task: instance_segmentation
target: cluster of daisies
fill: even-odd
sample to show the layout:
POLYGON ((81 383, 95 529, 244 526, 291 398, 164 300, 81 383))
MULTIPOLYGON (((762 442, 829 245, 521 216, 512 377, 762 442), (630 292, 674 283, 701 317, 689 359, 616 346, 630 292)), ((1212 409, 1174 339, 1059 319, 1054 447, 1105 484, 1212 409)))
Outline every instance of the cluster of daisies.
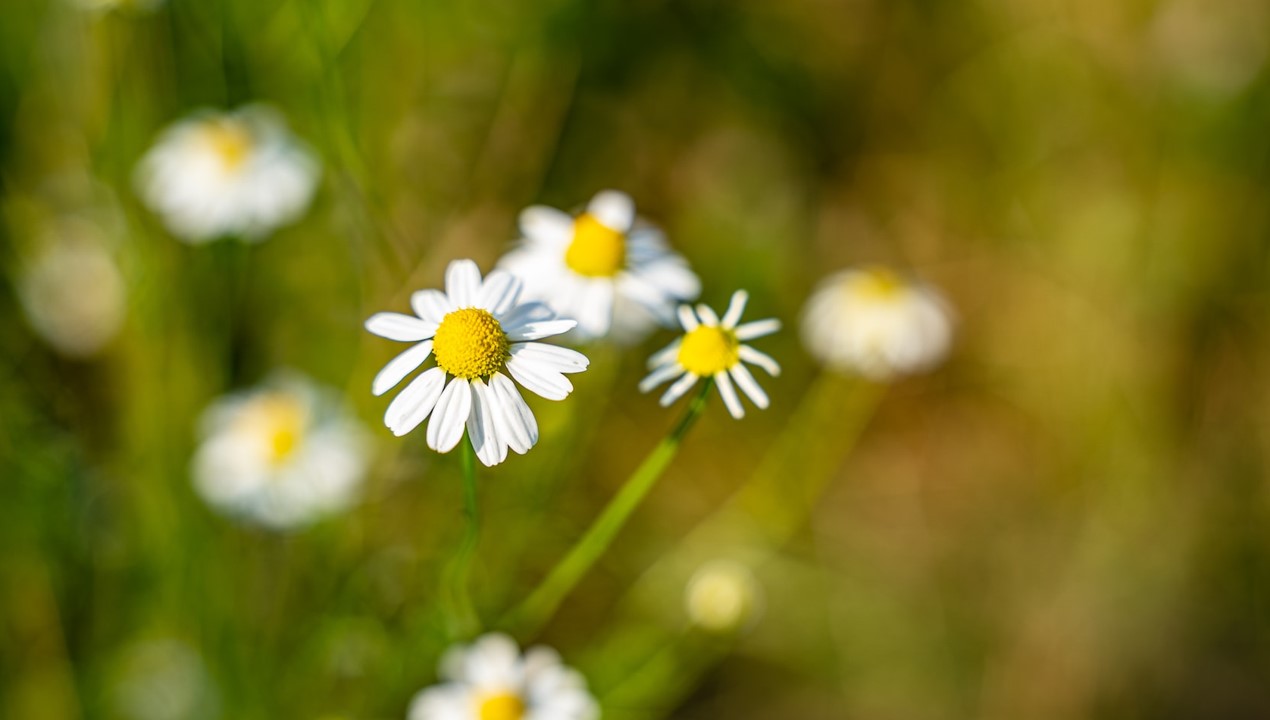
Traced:
MULTIPOLYGON (((701 294, 700 280, 658 227, 638 216, 630 196, 604 190, 575 214, 544 206, 531 206, 519 215, 520 239, 485 275, 472 260, 453 260, 446 269, 443 289, 418 289, 409 298, 409 312, 378 312, 364 323, 369 333, 406 345, 372 380, 376 397, 400 387, 383 414, 385 427, 400 437, 427 423, 423 438, 429 447, 444 454, 467 439, 481 463, 491 467, 532 449, 539 439, 537 421, 521 390, 548 400, 563 400, 574 390, 569 375, 587 370, 589 359, 574 347, 601 340, 622 344, 637 343, 658 327, 677 329, 678 337, 650 357, 642 393, 667 384, 659 403, 669 406, 702 382, 714 385, 731 416, 744 417, 743 396, 760 409, 770 402, 750 367, 775 377, 781 370, 775 359, 749 344, 781 329, 779 319, 743 320, 749 295, 738 289, 721 314, 705 304, 690 304, 701 294)), ((277 529, 297 528, 355 503, 369 461, 368 434, 344 408, 337 393, 293 373, 276 375, 256 388, 219 399, 206 411, 193 467, 195 487, 210 504, 249 522, 277 529)), ((292 135, 277 112, 254 104, 231 113, 201 111, 167 129, 137 167, 137 190, 174 236, 190 244, 228 237, 252 243, 304 214, 316 190, 320 169, 314 153, 292 135)), ((880 268, 847 270, 824 280, 807 302, 801 327, 807 349, 828 367, 882 380, 932 367, 945 356, 951 340, 951 312, 935 290, 880 268)), ((599 714, 582 678, 548 648, 533 648, 523 654, 507 636, 489 635, 446 654, 441 667, 442 684, 420 692, 409 709, 410 720, 586 720, 599 714)), ((689 586, 686 607, 697 626, 719 632, 740 625, 756 606, 754 580, 744 568, 726 562, 703 569, 689 586)))

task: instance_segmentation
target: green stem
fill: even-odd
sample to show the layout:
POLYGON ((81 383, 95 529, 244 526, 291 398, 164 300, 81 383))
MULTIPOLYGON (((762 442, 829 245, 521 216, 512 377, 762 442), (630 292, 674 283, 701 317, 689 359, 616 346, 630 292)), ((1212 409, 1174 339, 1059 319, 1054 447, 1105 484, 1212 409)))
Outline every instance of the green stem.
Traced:
POLYGON ((704 409, 713 379, 707 378, 677 424, 636 469, 590 527, 536 589, 511 614, 508 625, 530 634, 536 632, 605 551, 675 456, 684 437, 704 409))
POLYGON ((475 452, 469 437, 465 437, 460 454, 464 496, 465 531, 458 550, 448 566, 446 584, 454 628, 459 636, 474 635, 480 628, 480 621, 471 599, 469 588, 470 567, 479 540, 479 521, 477 497, 475 462, 475 452))

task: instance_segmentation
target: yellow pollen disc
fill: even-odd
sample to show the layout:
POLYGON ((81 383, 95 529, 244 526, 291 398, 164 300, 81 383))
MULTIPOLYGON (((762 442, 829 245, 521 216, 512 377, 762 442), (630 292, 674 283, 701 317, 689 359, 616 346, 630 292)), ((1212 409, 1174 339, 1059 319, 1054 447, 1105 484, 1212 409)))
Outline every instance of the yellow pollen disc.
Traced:
POLYGON ((679 363, 688 371, 700 376, 711 376, 718 372, 729 369, 739 362, 739 342, 734 332, 718 327, 701 325, 686 334, 681 343, 677 358, 679 363))
POLYGON ((502 692, 496 694, 488 695, 480 699, 478 710, 479 720, 521 720, 525 712, 525 705, 523 701, 517 694, 509 692, 502 692))
POLYGON ((504 367, 506 361, 510 356, 509 351, 510 343, 498 320, 486 310, 477 308, 464 308, 450 312, 444 317, 433 338, 433 351, 438 365, 449 374, 466 379, 487 378, 504 367))
POLYGON ((565 254, 565 263, 572 270, 581 275, 591 277, 614 277, 623 265, 626 250, 625 235, 605 225, 588 212, 575 218, 573 239, 565 254))
POLYGON ((275 465, 281 464, 291 456, 303 440, 306 423, 305 411, 302 405, 294 398, 282 393, 272 393, 256 399, 245 409, 240 421, 242 430, 261 439, 267 450, 268 461, 275 465))
POLYGON ((224 170, 235 170, 245 161, 252 147, 252 138, 250 132, 241 122, 225 119, 208 121, 203 129, 204 137, 220 161, 224 170))
POLYGON ((852 285, 851 292, 857 295, 868 299, 885 300, 892 299, 901 294, 905 287, 903 280, 888 268, 873 268, 864 272, 852 285))

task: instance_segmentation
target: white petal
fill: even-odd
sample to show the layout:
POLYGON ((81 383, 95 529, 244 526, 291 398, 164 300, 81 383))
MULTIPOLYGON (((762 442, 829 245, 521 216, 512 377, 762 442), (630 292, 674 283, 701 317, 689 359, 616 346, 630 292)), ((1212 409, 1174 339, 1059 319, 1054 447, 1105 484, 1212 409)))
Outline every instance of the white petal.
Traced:
POLYGON ((446 272, 446 290, 450 300, 455 308, 473 307, 477 302, 481 285, 481 275, 475 262, 465 259, 451 261, 446 272))
POLYGON ((406 342, 416 342, 429 339, 434 335, 438 324, 427 322, 417 317, 397 313, 381 312, 370 317, 365 323, 365 328, 370 332, 376 335, 387 339, 406 342))
POLYGON ((522 233, 530 240, 543 242, 559 245, 564 245, 571 241, 573 232, 573 219, 567 214, 557 209, 546 206, 538 205, 526 208, 520 215, 519 222, 522 233))
POLYGON ((399 393, 389 405, 385 413, 385 425, 397 436, 405 435, 419 425, 431 412, 442 393, 445 377, 444 371, 439 368, 432 368, 416 378, 399 393))
POLYGON ((732 296, 729 304, 721 323, 723 327, 731 329, 736 327, 743 313, 748 300, 748 294, 743 290, 737 290, 732 296))
POLYGON ((547 304, 539 302, 527 302, 514 307, 502 316, 498 318, 505 330, 519 327, 531 322, 540 322, 556 319, 556 314, 547 304))
POLYGON ((740 419, 744 417, 744 409, 728 375, 727 372, 720 372, 713 375, 725 405, 732 416, 736 419, 740 419))
POLYGON ((395 386, 403 379, 421 365, 431 353, 433 343, 429 340, 420 343, 402 352, 387 363, 375 377, 372 382, 372 394, 378 396, 395 386))
POLYGON ((535 445, 538 439, 538 427, 534 416, 511 380, 501 373, 496 373, 491 378, 490 387, 494 396, 495 421, 501 439, 519 454, 523 454, 535 445))
POLYGON ((564 400, 573 389, 572 383, 559 372, 535 362, 513 354, 507 363, 507 369, 516 380, 527 389, 547 399, 554 400, 564 400))
POLYGON ((522 288, 522 282, 510 273, 496 269, 486 277, 480 290, 479 297, 476 304, 496 315, 503 314, 514 306, 522 288))
POLYGON ((426 439, 428 446, 439 452, 445 453, 453 449, 462 438, 465 425, 471 409, 472 397, 469 381, 461 378, 453 378, 437 402, 435 412, 427 428, 426 439))
POLYGON ((758 384, 753 376, 744 365, 738 363, 728 370, 736 384, 754 403, 758 408, 765 409, 769 406, 769 398, 758 384))
POLYGON ((679 306, 677 310, 677 314, 681 325, 685 332, 690 332, 698 327, 700 323, 697 318, 692 309, 689 305, 684 304, 679 306))
POLYGON ((513 328, 504 326, 509 340, 513 342, 520 342, 545 338, 561 334, 573 329, 577 324, 575 320, 560 319, 551 321, 528 322, 513 328))
POLYGON ((735 328, 736 335, 739 340, 745 341, 768 335, 780 330, 782 321, 772 318, 752 322, 741 325, 735 328))
POLYGON ((681 340, 676 340, 664 348, 654 353, 647 362, 647 367, 651 369, 669 362, 676 358, 681 345, 681 340))
POLYGON ((639 384, 639 390, 644 393, 648 392, 659 385, 676 376, 684 372, 684 368, 677 363, 670 363, 659 367, 643 379, 639 384))
POLYGON ((427 321, 439 324, 449 312, 455 309, 451 304, 445 293, 434 289, 428 289, 415 292, 411 297, 411 307, 417 315, 427 321))
POLYGON ((741 345, 738 350, 738 354, 740 359, 758 366, 774 377, 779 375, 781 371, 779 364, 770 356, 747 345, 741 345))
POLYGON ((596 194, 589 204, 587 210, 603 224, 619 232, 624 233, 628 232, 633 224, 635 216, 634 204, 632 199, 623 192, 608 190, 596 194))
POLYGON ((718 326, 720 322, 718 315, 708 306, 704 304, 698 304, 696 308, 697 314, 700 319, 702 324, 709 326, 718 326))
POLYGON ((492 392, 483 381, 477 379, 471 382, 472 396, 472 408, 467 420, 467 429, 477 456, 485 466, 490 467, 505 460, 507 453, 507 446, 499 436, 496 424, 496 403, 491 396, 492 392))
POLYGON ((574 373, 586 370, 590 363, 586 356, 574 350, 558 346, 534 342, 511 345, 510 354, 514 357, 518 357, 526 361, 531 361, 544 367, 563 373, 574 373))
POLYGON ((690 372, 686 372, 681 378, 669 387, 659 400, 661 406, 667 406, 674 402, 681 397, 695 384, 699 376, 690 372))

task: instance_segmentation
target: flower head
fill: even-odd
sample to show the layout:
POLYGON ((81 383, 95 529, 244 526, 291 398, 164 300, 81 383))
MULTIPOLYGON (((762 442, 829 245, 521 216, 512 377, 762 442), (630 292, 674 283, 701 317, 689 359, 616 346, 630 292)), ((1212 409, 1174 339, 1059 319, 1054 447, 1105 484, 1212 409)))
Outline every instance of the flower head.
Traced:
POLYGON ((534 341, 569 331, 577 323, 560 318, 542 302, 519 303, 521 280, 505 272, 495 270, 483 280, 475 263, 469 260, 451 261, 446 274, 446 291, 421 290, 412 294, 413 315, 381 312, 366 320, 366 329, 380 337, 415 344, 385 365, 372 382, 372 393, 382 396, 432 356, 437 365, 419 375, 388 404, 384 424, 398 437, 410 432, 431 414, 426 436, 428 446, 440 452, 450 452, 462 439, 465 425, 480 461, 489 467, 505 460, 509 448, 523 455, 538 441, 537 422, 509 376, 534 393, 551 400, 563 400, 574 388, 564 374, 585 371, 589 360, 576 351, 534 341))
POLYGON ((347 508, 356 498, 367 467, 366 433, 362 426, 345 413, 335 392, 318 386, 297 375, 276 376, 258 388, 220 398, 205 411, 202 423, 203 440, 192 462, 195 488, 209 504, 230 514, 279 530, 299 526, 347 508))
POLYGON ((651 372, 640 384, 641 392, 647 392, 670 379, 678 378, 659 399, 662 406, 667 406, 683 395, 702 377, 713 378, 731 415, 739 419, 745 414, 733 382, 761 409, 769 405, 768 397, 743 363, 758 365, 773 376, 780 374, 779 365, 769 356, 743 343, 778 331, 782 325, 778 319, 766 319, 738 325, 748 299, 747 292, 739 290, 733 294, 727 310, 722 318, 704 304, 698 305, 695 312, 689 305, 680 305, 677 315, 685 333, 682 337, 652 356, 649 361, 651 372))
POLYGON ((74 357, 89 357, 99 352, 115 337, 123 325, 126 314, 126 282, 95 226, 83 221, 64 221, 47 239, 48 244, 41 248, 18 280, 19 295, 29 323, 44 340, 61 353, 74 357))
POLYGON ((811 295, 804 309, 802 327, 804 343, 816 358, 835 369, 852 371, 874 380, 883 380, 928 369, 939 363, 947 353, 952 339, 952 316, 947 304, 935 290, 923 284, 906 281, 884 268, 846 270, 826 278, 811 295))
POLYGON ((736 630, 756 616, 761 606, 761 589, 753 574, 746 565, 730 560, 713 560, 701 566, 693 575, 686 586, 684 602, 687 613, 693 623, 709 631, 722 633, 736 630))
POLYGON ((499 266, 525 278, 527 296, 547 302, 564 314, 578 319, 577 333, 583 340, 611 336, 621 341, 638 340, 657 323, 669 324, 676 303, 695 298, 701 289, 698 279, 682 257, 670 250, 661 231, 637 220, 632 198, 618 191, 599 192, 580 215, 573 217, 557 209, 533 205, 522 212, 520 219, 524 242, 501 260, 499 266))
POLYGON ((291 135, 280 115, 265 106, 251 105, 229 113, 202 111, 167 128, 139 164, 136 178, 138 191, 153 210, 160 214, 170 231, 187 242, 199 243, 225 236, 236 236, 244 240, 260 240, 275 228, 298 218, 306 210, 315 189, 320 167, 311 152, 291 135))
POLYGON ((542 646, 531 648, 522 655, 514 641, 502 634, 491 633, 478 638, 473 644, 449 649, 441 660, 441 677, 443 683, 420 691, 412 701, 408 715, 409 720, 594 720, 599 717, 598 707, 586 688, 585 680, 574 670, 564 665, 555 651, 542 646))

